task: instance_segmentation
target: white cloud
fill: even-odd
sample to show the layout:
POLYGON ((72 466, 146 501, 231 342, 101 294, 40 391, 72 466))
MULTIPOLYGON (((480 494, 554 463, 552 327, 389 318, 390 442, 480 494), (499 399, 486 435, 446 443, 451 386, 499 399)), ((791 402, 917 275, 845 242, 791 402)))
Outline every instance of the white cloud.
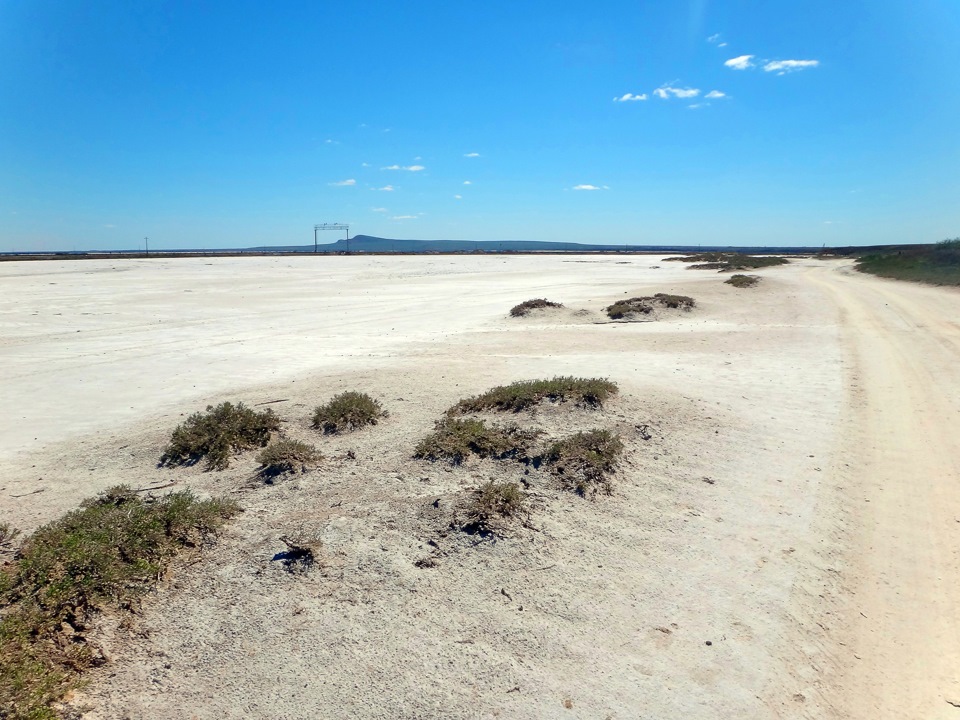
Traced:
POLYGON ((411 172, 419 172, 425 170, 425 167, 421 165, 413 165, 409 166, 404 168, 404 169, 411 172))
POLYGON ((462 195, 458 194, 456 194, 452 197, 459 200, 462 199, 462 195))
POLYGON ((707 99, 718 99, 722 98, 727 97, 725 93, 716 90, 712 90, 704 96, 707 99))
POLYGON ((653 91, 656 96, 662 99, 669 99, 671 96, 682 99, 686 99, 696 97, 700 94, 701 90, 693 88, 676 88, 671 85, 665 85, 653 91))
POLYGON ((742 55, 725 61, 724 65, 735 70, 745 70, 755 65, 752 61, 755 56, 753 55, 742 55))
POLYGON ((777 72, 781 74, 819 66, 819 61, 815 60, 782 60, 780 61, 771 61, 766 63, 763 67, 764 71, 769 72, 777 72))
POLYGON ((397 216, 393 216, 390 220, 398 220, 417 219, 417 215, 401 215, 397 216))
POLYGON ((693 110, 699 109, 710 106, 710 103, 693 103, 695 104, 691 104, 687 107, 690 109, 695 109, 693 110))
POLYGON ((387 208, 379 207, 375 208, 370 209, 372 212, 381 213, 385 213, 389 212, 387 208))
POLYGON ((463 185, 472 185, 472 181, 468 180, 464 180, 466 181, 463 181, 463 185))
POLYGON ((395 190, 394 186, 390 185, 386 185, 386 186, 379 188, 375 188, 380 191, 392 192, 395 190))
POLYGON ((728 43, 724 42, 721 42, 716 46, 720 48, 727 47, 728 43))
POLYGON ((580 184, 573 187, 572 190, 583 191, 592 191, 605 190, 610 188, 606 185, 602 186, 597 186, 590 184, 580 184))
POLYGON ((328 183, 329 185, 334 186, 338 186, 343 187, 356 185, 356 179, 345 179, 345 180, 334 182, 328 183))
POLYGON ((380 168, 383 170, 399 171, 400 170, 406 171, 417 172, 421 171, 425 169, 425 167, 421 165, 401 166, 395 164, 393 165, 380 168))
POLYGON ((471 158, 473 158, 480 157, 480 153, 476 152, 471 152, 464 154, 464 157, 471 158))
MULTIPOLYGON (((114 224, 106 224, 102 227, 107 228, 114 228, 117 226, 114 224)), ((13 213, 11 214, 15 214, 17 213, 13 213)))
POLYGON ((364 162, 360 164, 362 167, 367 168, 371 166, 370 163, 364 162))
POLYGON ((643 101, 647 100, 648 96, 645 94, 634 94, 628 92, 621 96, 612 98, 614 102, 620 102, 643 101))
POLYGON ((707 42, 712 43, 716 43, 720 40, 720 35, 721 34, 717 33, 712 35, 707 38, 707 42))

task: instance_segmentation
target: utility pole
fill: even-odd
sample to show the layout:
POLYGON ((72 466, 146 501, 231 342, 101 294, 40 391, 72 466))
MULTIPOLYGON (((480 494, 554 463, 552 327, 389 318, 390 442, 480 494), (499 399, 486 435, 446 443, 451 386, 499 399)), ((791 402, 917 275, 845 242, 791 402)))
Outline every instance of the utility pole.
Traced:
POLYGON ((148 257, 149 253, 149 246, 148 237, 144 237, 145 243, 145 253, 148 257))

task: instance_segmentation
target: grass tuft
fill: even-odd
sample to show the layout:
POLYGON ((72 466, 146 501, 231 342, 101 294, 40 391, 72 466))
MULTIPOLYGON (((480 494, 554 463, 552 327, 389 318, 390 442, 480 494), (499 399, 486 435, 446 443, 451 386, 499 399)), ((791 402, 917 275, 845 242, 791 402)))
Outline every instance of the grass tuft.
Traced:
POLYGON ((436 424, 434 431, 422 439, 418 444, 414 453, 415 458, 433 461, 446 460, 457 466, 471 455, 495 459, 518 458, 525 454, 531 442, 537 436, 535 432, 522 430, 516 426, 500 427, 488 427, 484 421, 475 419, 461 419, 445 418, 436 424))
POLYGON ((282 439, 269 445, 258 454, 257 461, 261 466, 260 473, 267 477, 271 477, 286 473, 302 473, 316 466, 323 458, 321 454, 314 446, 296 440, 282 439))
POLYGON ((650 315, 656 307, 672 309, 680 309, 688 311, 696 305, 695 300, 688 296, 660 293, 650 296, 636 297, 618 301, 605 309, 610 319, 628 319, 637 315, 650 315))
POLYGON ((498 482, 491 480, 477 489, 466 508, 467 523, 464 527, 469 531, 484 533, 491 532, 498 523, 506 519, 514 518, 526 513, 528 496, 517 483, 509 482, 498 482))
POLYGON ((553 302, 542 298, 538 298, 525 301, 513 307, 510 311, 511 317, 520 317, 528 315, 533 310, 547 308, 559 308, 564 306, 560 303, 553 302))
POLYGON ((160 464, 170 466, 195 464, 205 456, 208 470, 222 470, 228 467, 233 453, 264 446, 268 443, 272 432, 279 429, 279 418, 269 409, 259 413, 239 403, 223 402, 215 407, 208 406, 205 413, 195 413, 175 429, 167 446, 160 459, 160 464))
POLYGON ((624 447, 619 436, 607 430, 592 430, 585 432, 580 432, 560 440, 552 445, 544 455, 544 460, 552 472, 560 478, 564 486, 575 491, 582 496, 595 495, 599 490, 609 494, 613 488, 607 475, 612 472, 624 447))
POLYGON ((14 560, 0 574, 0 717, 20 720, 59 717, 50 707, 76 684, 79 673, 104 661, 98 649, 87 641, 84 632, 92 613, 108 607, 128 607, 135 598, 154 585, 176 553, 184 548, 199 546, 239 509, 231 500, 199 500, 187 490, 156 498, 142 498, 125 485, 106 491, 65 516, 38 529, 24 543, 14 560))
POLYGON ((760 281, 760 277, 753 275, 735 274, 725 280, 725 284, 729 284, 737 288, 746 288, 755 287, 760 281))
POLYGON ((326 404, 315 409, 313 420, 313 428, 322 429, 325 434, 333 434, 356 429, 369 425, 376 425, 381 417, 385 417, 386 413, 379 402, 366 394, 352 391, 347 391, 335 396, 326 404))
POLYGON ((618 391, 617 385, 608 379, 569 377, 516 382, 506 386, 498 386, 480 395, 461 400, 448 411, 448 415, 490 410, 520 412, 545 400, 555 402, 564 402, 571 401, 584 406, 597 407, 618 391))

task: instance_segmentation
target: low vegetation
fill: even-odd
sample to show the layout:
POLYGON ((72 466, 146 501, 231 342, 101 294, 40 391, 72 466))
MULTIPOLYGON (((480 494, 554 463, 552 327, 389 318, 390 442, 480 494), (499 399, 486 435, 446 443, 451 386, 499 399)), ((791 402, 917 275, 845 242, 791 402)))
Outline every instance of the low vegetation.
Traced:
POLYGON ((51 706, 76 684, 80 672, 103 662, 102 654, 84 635, 92 614, 106 608, 127 608, 145 591, 152 588, 176 554, 186 548, 201 546, 239 508, 229 500, 199 500, 187 490, 145 500, 126 486, 117 486, 86 502, 80 508, 41 528, 26 539, 14 561, 0 571, 0 717, 18 720, 41 720, 59 717, 51 706))
POLYGON ((615 468, 617 461, 623 450, 623 445, 619 436, 608 430, 595 429, 590 431, 580 432, 557 441, 549 447, 543 458, 548 467, 561 481, 564 486, 583 496, 594 495, 599 491, 610 494, 612 486, 608 476, 615 468))
POLYGON ((950 240, 945 240, 934 245, 912 246, 901 246, 889 252, 870 253, 857 259, 857 267, 859 271, 889 278, 949 286, 960 286, 960 237, 950 240))
POLYGON ((650 315, 656 308, 681 309, 687 311, 691 310, 696 304, 694 299, 688 296, 660 293, 650 296, 636 297, 618 301, 604 309, 610 319, 629 319, 638 315, 650 315))
POLYGON ((293 439, 283 439, 269 445, 258 454, 257 461, 261 466, 260 473, 267 477, 272 477, 286 473, 301 473, 313 468, 322 460, 322 454, 313 446, 293 439))
POLYGON ((715 269, 722 272, 729 271, 761 268, 786 264, 790 262, 785 258, 777 256, 756 256, 733 252, 707 252, 683 256, 666 258, 664 260, 691 263, 690 269, 715 269))
POLYGON ((284 535, 279 538, 288 549, 274 558, 280 560, 287 571, 296 574, 305 573, 318 563, 323 544, 320 535, 316 533, 309 533, 303 530, 288 535, 284 535))
POLYGON ((170 440, 160 459, 160 465, 193 465, 205 457, 208 470, 222 470, 227 468, 234 453, 267 445, 272 432, 279 430, 279 418, 269 409, 258 413, 240 403, 223 402, 215 407, 208 406, 205 413, 195 413, 175 429, 170 440))
POLYGON ((499 386, 479 395, 461 400, 447 412, 451 415, 490 410, 519 412, 547 400, 554 402, 574 402, 580 405, 591 407, 598 407, 618 390, 617 384, 605 379, 564 376, 548 379, 516 382, 506 386, 499 386))
POLYGON ((370 425, 376 425, 381 418, 385 417, 386 413, 379 402, 365 393, 347 391, 335 396, 326 404, 316 408, 313 418, 313 427, 321 430, 328 435, 357 429, 370 425))
POLYGON ((0 523, 0 549, 11 549, 16 539, 20 534, 20 530, 4 522, 0 523))
POLYGON ((509 482, 498 482, 491 480, 476 490, 466 508, 467 523, 466 528, 470 530, 482 532, 490 532, 500 523, 507 519, 518 517, 526 513, 528 496, 517 483, 509 482))
POLYGON ((760 281, 760 277, 753 275, 735 274, 725 280, 725 284, 729 284, 737 288, 746 288, 755 287, 760 281))
POLYGON ((564 306, 560 303, 554 302, 541 298, 525 301, 513 307, 510 311, 511 317, 520 317, 528 315, 532 310, 548 308, 560 308, 564 306))
POLYGON ((526 454, 527 450, 537 433, 523 430, 515 426, 499 427, 487 426, 483 420, 471 419, 455 419, 449 417, 437 422, 434 431, 421 440, 415 449, 414 457, 431 461, 446 460, 457 466, 471 455, 496 459, 519 458, 526 454))

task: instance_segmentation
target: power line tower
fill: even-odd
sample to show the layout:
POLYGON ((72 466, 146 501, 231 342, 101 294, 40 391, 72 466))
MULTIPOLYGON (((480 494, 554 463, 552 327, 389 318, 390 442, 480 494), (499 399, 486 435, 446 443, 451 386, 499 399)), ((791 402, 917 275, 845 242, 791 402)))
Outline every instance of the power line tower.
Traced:
POLYGON ((338 230, 342 230, 346 233, 346 238, 347 247, 346 252, 349 253, 349 225, 342 223, 323 223, 314 225, 315 243, 315 253, 318 253, 318 244, 317 235, 318 231, 338 230))

